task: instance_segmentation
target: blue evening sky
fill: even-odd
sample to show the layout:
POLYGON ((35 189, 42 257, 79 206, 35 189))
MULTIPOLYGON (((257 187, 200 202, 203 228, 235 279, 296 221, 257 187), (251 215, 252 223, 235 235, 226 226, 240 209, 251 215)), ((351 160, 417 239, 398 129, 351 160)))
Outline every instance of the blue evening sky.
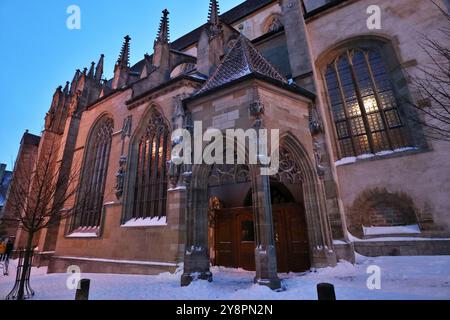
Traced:
MULTIPOLYGON (((55 88, 72 80, 75 70, 90 66, 91 61, 97 62, 101 53, 105 54, 105 74, 109 79, 112 75, 114 64, 118 57, 124 36, 131 35, 131 65, 142 59, 145 53, 151 54, 162 11, 166 7, 170 12, 170 22, 171 40, 174 40, 206 22, 209 0, 167 0, 163 1, 149 0, 26 0, 0 0, 0 60, 1 65, 0 82, 0 163, 6 163, 11 170, 16 158, 21 137, 27 128, 31 133, 40 135, 43 128, 45 115, 49 108, 55 88), (69 30, 66 26, 66 21, 69 16, 66 11, 70 5, 78 5, 81 10, 81 30, 69 30)), ((220 0, 222 14, 244 0, 220 0)))

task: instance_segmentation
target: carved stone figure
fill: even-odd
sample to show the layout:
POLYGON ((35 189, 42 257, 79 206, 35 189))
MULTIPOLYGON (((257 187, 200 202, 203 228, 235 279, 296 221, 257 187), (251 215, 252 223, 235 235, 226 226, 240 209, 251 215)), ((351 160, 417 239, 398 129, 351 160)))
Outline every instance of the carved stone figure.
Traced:
POLYGON ((268 29, 268 32, 275 32, 280 30, 284 27, 279 17, 274 17, 268 29))
POLYGON ((326 169, 326 168, 323 164, 323 151, 320 143, 316 141, 314 143, 314 155, 316 163, 317 175, 318 173, 319 177, 324 177, 326 169))
POLYGON ((116 185, 115 187, 116 193, 115 193, 118 200, 120 200, 123 194, 125 178, 125 173, 127 160, 127 156, 126 155, 122 155, 119 162, 119 168, 116 174, 116 185))
POLYGON ((310 131, 313 136, 318 134, 322 132, 323 131, 323 127, 322 120, 316 106, 311 104, 309 107, 309 125, 310 131))

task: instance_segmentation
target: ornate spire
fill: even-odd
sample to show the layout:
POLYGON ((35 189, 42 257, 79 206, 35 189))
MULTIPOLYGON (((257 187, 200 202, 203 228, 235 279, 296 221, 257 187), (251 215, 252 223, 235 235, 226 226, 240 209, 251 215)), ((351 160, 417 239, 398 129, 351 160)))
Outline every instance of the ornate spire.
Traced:
POLYGON ((168 18, 169 12, 166 8, 162 13, 163 13, 160 24, 156 41, 158 43, 169 43, 169 36, 170 38, 169 29, 169 20, 168 18))
POLYGON ((99 81, 102 79, 103 74, 104 58, 104 54, 101 54, 99 61, 98 61, 95 73, 95 78, 98 82, 99 81))
POLYGON ((120 67, 127 68, 129 64, 130 46, 130 41, 131 39, 128 35, 124 37, 124 41, 119 58, 117 62, 117 65, 120 67))
POLYGON ((65 95, 68 95, 69 93, 69 87, 70 83, 67 81, 66 83, 63 91, 65 95))
POLYGON ((208 19, 209 23, 215 26, 217 26, 220 24, 219 17, 219 9, 220 11, 219 5, 217 0, 210 0, 209 11, 208 19))
POLYGON ((92 78, 94 77, 95 63, 96 62, 91 62, 91 66, 90 68, 87 76, 89 77, 87 78, 92 78))
POLYGON ((74 93, 76 91, 77 85, 81 75, 81 72, 78 68, 75 73, 74 77, 71 84, 71 93, 74 93))
POLYGON ((59 97, 62 92, 62 86, 58 86, 55 91, 54 96, 54 97, 58 97, 59 99, 59 97))

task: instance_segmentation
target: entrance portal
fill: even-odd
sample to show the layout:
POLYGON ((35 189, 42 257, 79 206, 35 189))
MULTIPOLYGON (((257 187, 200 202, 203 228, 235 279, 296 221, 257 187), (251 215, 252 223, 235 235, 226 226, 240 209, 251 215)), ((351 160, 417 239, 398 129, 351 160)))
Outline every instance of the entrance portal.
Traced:
MULTIPOLYGON (((216 265, 221 266, 235 268, 242 268, 249 271, 255 271, 255 243, 254 224, 252 207, 247 207, 243 208, 223 209, 216 211, 215 218, 215 249, 216 265)), ((292 203, 273 205, 274 232, 275 237, 278 272, 282 273, 293 272, 303 272, 310 268, 310 261, 307 229, 305 216, 303 208, 297 204, 292 203)))

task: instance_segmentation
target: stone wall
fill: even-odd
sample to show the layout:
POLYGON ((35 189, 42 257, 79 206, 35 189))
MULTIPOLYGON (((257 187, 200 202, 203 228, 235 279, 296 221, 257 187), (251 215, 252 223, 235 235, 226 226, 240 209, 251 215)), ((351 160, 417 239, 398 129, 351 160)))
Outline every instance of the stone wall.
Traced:
POLYGON ((370 257, 387 256, 427 256, 446 255, 450 255, 450 240, 433 240, 404 241, 364 241, 354 243, 355 251, 361 255, 370 257))
MULTIPOLYGON (((83 113, 76 145, 73 164, 81 166, 83 162, 90 131, 96 121, 107 112, 114 120, 114 130, 107 174, 101 227, 99 236, 94 238, 71 238, 69 230, 70 218, 62 222, 59 229, 55 255, 52 259, 50 265, 51 272, 64 272, 68 261, 65 257, 78 258, 93 258, 94 260, 80 260, 80 266, 87 270, 82 272, 105 272, 109 271, 120 272, 126 268, 125 263, 116 263, 115 260, 127 261, 132 260, 160 263, 165 262, 176 264, 181 261, 184 251, 184 217, 185 199, 183 190, 172 190, 168 191, 167 210, 167 225, 143 227, 122 227, 125 198, 118 200, 115 195, 116 177, 123 146, 124 153, 128 154, 130 145, 139 126, 147 125, 141 121, 151 108, 156 106, 170 125, 174 110, 174 97, 193 89, 189 87, 174 86, 168 93, 157 92, 147 100, 138 102, 130 111, 126 103, 131 97, 131 90, 116 94, 94 106, 89 110, 83 113), (132 119, 131 137, 122 140, 121 136, 124 120, 131 115, 132 119)), ((161 268, 151 267, 147 264, 131 264, 130 270, 145 274, 161 272, 161 268)), ((74 199, 70 199, 67 204, 69 208, 74 199)), ((173 269, 163 267, 165 271, 173 269)))
MULTIPOLYGON (((332 55, 333 48, 349 39, 367 39, 384 38, 393 48, 393 59, 398 61, 393 71, 395 84, 402 99, 414 95, 414 91, 405 74, 417 75, 420 67, 431 62, 419 46, 421 34, 433 34, 444 22, 438 9, 426 1, 414 0, 385 1, 377 0, 373 1, 359 0, 333 8, 318 16, 307 20, 308 39, 316 71, 315 75, 318 86, 319 103, 327 130, 327 137, 333 161, 339 160, 334 137, 335 130, 329 110, 326 89, 322 76, 325 60, 332 55), (366 12, 369 5, 379 5, 381 9, 382 30, 368 30, 366 22, 369 16, 366 12)), ((450 150, 447 143, 428 140, 425 145, 420 145, 419 150, 401 153, 385 157, 376 157, 333 168, 338 182, 341 205, 347 215, 361 192, 376 188, 385 188, 390 194, 401 193, 408 195, 413 200, 414 205, 421 214, 430 215, 438 226, 450 230, 450 184, 450 165, 448 161, 450 150)), ((421 135, 416 127, 413 134, 421 135)))
POLYGON ((420 214, 419 210, 415 207, 414 202, 407 194, 397 193, 390 193, 385 189, 376 188, 367 190, 359 194, 357 198, 347 212, 348 222, 348 230, 354 235, 360 237, 364 236, 362 227, 378 227, 401 226, 419 224, 426 223, 424 216, 420 214))

